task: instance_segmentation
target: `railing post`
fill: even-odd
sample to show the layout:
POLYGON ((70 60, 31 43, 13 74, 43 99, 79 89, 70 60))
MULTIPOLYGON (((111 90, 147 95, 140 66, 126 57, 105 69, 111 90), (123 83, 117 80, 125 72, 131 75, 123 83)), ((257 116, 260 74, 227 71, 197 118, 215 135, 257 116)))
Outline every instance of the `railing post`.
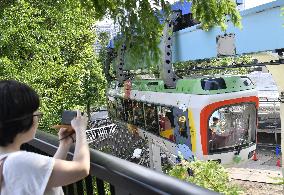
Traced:
POLYGON ((85 178, 86 190, 87 195, 93 195, 94 194, 93 189, 92 177, 93 176, 89 175, 85 178))
POLYGON ((111 195, 115 195, 116 193, 115 192, 115 188, 111 183, 110 185, 110 189, 111 195))
POLYGON ((79 195, 84 191, 83 186, 82 180, 81 180, 77 182, 76 181, 77 194, 79 195))
POLYGON ((101 179, 97 178, 96 177, 96 182, 98 195, 105 195, 104 183, 101 179))

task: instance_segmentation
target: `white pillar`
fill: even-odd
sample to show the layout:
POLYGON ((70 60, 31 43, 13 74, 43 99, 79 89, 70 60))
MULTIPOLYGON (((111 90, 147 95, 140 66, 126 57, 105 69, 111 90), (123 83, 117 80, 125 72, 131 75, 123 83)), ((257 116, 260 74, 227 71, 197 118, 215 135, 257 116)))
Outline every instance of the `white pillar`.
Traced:
POLYGON ((150 168, 153 169, 154 169, 154 165, 153 152, 152 146, 153 144, 153 140, 149 137, 148 138, 149 153, 149 160, 150 168))
POLYGON ((161 157, 161 151, 160 146, 159 146, 156 144, 151 145, 153 146, 153 157, 154 169, 157 171, 162 172, 161 157))
POLYGON ((280 108, 281 126, 281 143, 282 161, 282 173, 284 178, 284 175, 284 137, 284 64, 280 64, 282 65, 268 65, 267 67, 269 71, 274 79, 278 88, 280 98, 282 102, 280 104, 280 108))
POLYGON ((156 142, 155 144, 155 140, 149 137, 148 136, 149 152, 150 168, 160 172, 162 172, 161 157, 161 151, 160 147, 156 142))

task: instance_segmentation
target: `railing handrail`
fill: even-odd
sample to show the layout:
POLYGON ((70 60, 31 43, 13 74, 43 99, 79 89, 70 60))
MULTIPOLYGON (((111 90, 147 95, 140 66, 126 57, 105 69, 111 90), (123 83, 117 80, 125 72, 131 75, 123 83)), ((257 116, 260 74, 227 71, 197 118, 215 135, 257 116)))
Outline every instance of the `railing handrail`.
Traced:
MULTIPOLYGON (((90 174, 101 179, 110 183, 115 186, 123 186, 130 188, 126 190, 129 191, 133 194, 143 194, 147 193, 156 194, 198 194, 202 195, 207 194, 218 194, 215 192, 213 192, 206 189, 193 184, 188 183, 144 167, 102 152, 90 148, 91 164, 91 169, 90 174), (136 189, 130 189, 134 185, 136 189)), ((37 131, 36 138, 29 142, 29 144, 52 156, 57 149, 58 145, 58 141, 57 137, 42 131, 37 131)), ((73 157, 74 146, 69 153, 69 158, 73 157)))

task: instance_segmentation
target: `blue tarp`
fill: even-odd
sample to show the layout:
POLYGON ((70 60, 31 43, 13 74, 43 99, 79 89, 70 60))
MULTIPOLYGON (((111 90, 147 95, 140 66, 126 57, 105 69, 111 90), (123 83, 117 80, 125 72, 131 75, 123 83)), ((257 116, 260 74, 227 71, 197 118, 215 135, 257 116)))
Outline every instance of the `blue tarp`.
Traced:
POLYGON ((114 48, 114 40, 112 38, 109 42, 109 45, 108 43, 107 48, 114 48))
POLYGON ((179 1, 175 3, 172 5, 172 10, 175 11, 181 10, 182 11, 182 15, 188 14, 191 13, 191 9, 192 3, 190 2, 185 1, 183 2, 179 1))

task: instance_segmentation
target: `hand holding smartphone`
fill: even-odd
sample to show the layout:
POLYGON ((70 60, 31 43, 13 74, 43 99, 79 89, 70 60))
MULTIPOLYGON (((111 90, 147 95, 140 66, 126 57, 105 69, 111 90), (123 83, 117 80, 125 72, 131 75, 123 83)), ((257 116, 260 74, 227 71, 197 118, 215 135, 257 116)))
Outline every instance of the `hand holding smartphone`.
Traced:
POLYGON ((88 120, 87 116, 84 115, 82 116, 81 112, 78 110, 76 114, 76 118, 75 116, 71 121, 71 124, 72 128, 77 132, 75 133, 79 133, 80 131, 80 134, 83 130, 84 134, 87 127, 88 120))
POLYGON ((62 113, 61 118, 61 124, 57 125, 53 125, 55 126, 51 127, 59 130, 60 128, 64 128, 67 129, 65 130, 69 132, 73 132, 75 131, 71 125, 71 121, 75 118, 77 117, 77 111, 68 110, 64 110, 62 113))
POLYGON ((64 129, 64 133, 68 135, 66 136, 61 136, 60 140, 64 139, 67 137, 72 136, 76 131, 76 134, 80 134, 83 132, 84 135, 87 127, 88 118, 86 116, 82 116, 81 112, 79 110, 77 111, 64 110, 62 113, 61 123, 62 124, 53 126, 53 128, 58 129, 64 129))

